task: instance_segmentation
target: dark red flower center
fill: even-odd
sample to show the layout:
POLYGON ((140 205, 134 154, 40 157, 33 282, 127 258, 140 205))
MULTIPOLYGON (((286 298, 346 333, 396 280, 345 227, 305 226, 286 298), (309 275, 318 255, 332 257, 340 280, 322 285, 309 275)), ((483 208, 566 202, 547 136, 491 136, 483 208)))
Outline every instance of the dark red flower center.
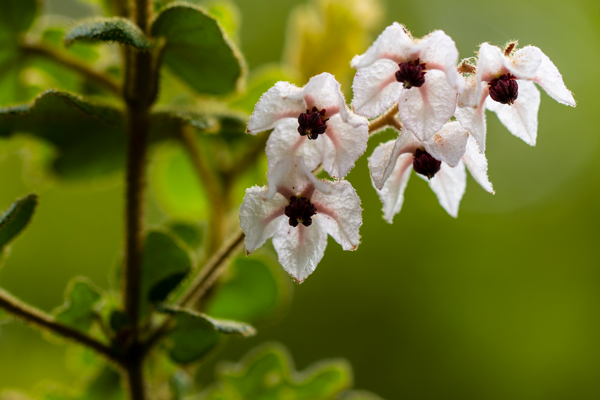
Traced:
POLYGON ((310 110, 306 109, 306 113, 301 113, 298 119, 299 126, 298 131, 301 136, 308 136, 308 139, 315 140, 319 137, 317 136, 326 132, 327 126, 326 122, 329 120, 322 117, 326 114, 326 109, 318 110, 315 106, 310 110))
POLYGON ((516 81, 516 77, 509 73, 494 79, 489 82, 489 93, 491 98, 495 101, 503 104, 507 104, 511 105, 515 102, 518 96, 518 85, 516 81))
POLYGON ((396 81, 404 83, 404 88, 409 89, 412 87, 420 87, 424 84, 425 80, 426 68, 426 63, 420 63, 418 58, 417 60, 413 61, 404 62, 399 64, 399 70, 395 73, 396 81))
POLYGON ((420 174, 425 176, 429 179, 433 178, 438 171, 440 170, 441 166, 441 162, 432 157, 427 151, 418 148, 414 154, 413 163, 413 167, 414 171, 420 174))
POLYGON ((313 203, 312 205, 309 198, 291 196, 289 205, 285 207, 285 214, 289 219, 289 226, 297 227, 301 223, 308 228, 312 223, 312 217, 317 213, 317 209, 313 203))

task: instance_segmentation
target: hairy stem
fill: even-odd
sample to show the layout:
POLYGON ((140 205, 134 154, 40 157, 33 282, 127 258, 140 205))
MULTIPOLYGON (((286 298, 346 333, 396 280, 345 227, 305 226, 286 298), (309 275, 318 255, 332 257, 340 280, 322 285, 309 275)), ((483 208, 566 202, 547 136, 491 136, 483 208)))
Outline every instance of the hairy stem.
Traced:
MULTIPOLYGON (((156 67, 152 53, 128 48, 126 52, 126 73, 123 92, 127 106, 129 135, 128 142, 127 182, 126 197, 126 259, 124 271, 123 297, 125 304, 125 310, 131 322, 131 338, 127 353, 125 364, 129 394, 132 400, 145 400, 147 391, 143 371, 144 355, 140 341, 140 311, 143 243, 144 231, 144 197, 146 182, 147 147, 150 127, 149 112, 156 95, 156 67)), ((131 5, 131 17, 144 33, 149 34, 153 2, 149 0, 135 0, 131 5)))
POLYGON ((47 314, 40 310, 24 303, 4 290, 0 289, 0 308, 2 308, 14 316, 24 321, 32 324, 38 327, 52 332, 81 344, 93 350, 102 355, 111 361, 118 363, 122 362, 121 358, 108 346, 78 330, 62 324, 54 319, 51 315, 47 314))
POLYGON ((114 94, 120 97, 121 95, 121 88, 117 80, 103 73, 93 69, 85 63, 74 57, 73 57, 66 53, 41 44, 37 44, 25 42, 20 44, 20 48, 28 55, 39 56, 47 58, 57 63, 78 73, 92 81, 102 86, 114 94))
POLYGON ((225 219, 226 211, 225 206, 226 200, 223 192, 223 188, 215 175, 211 170, 204 157, 202 156, 191 126, 183 126, 180 135, 180 139, 189 156, 198 177, 205 188, 211 207, 211 212, 209 216, 210 236, 208 246, 209 254, 214 254, 223 241, 225 233, 225 219))
MULTIPOLYGON (((219 250, 202 268, 199 272, 183 295, 179 298, 175 305, 179 307, 185 307, 201 299, 203 296, 224 270, 228 259, 237 252, 245 237, 243 232, 240 228, 233 237, 226 243, 219 250)), ((145 352, 149 351, 168 331, 173 317, 167 314, 165 321, 149 336, 144 345, 145 352)))
POLYGON ((398 123, 401 129, 401 124, 396 117, 398 113, 398 104, 396 103, 395 105, 383 114, 370 122, 368 127, 369 129, 369 135, 372 135, 390 126, 391 126, 399 130, 398 127, 398 123))

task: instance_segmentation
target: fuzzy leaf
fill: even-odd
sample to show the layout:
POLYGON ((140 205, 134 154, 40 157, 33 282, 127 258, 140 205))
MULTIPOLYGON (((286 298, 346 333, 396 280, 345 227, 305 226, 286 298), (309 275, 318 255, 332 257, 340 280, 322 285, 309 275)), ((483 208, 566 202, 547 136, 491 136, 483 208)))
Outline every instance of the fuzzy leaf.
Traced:
POLYGON ((157 231, 152 231, 148 233, 144 244, 142 286, 141 290, 142 302, 142 316, 147 312, 148 302, 152 303, 156 303, 164 301, 170 293, 185 277, 191 269, 191 260, 189 254, 179 246, 179 245, 172 237, 165 233, 157 231))
POLYGON ((37 195, 31 194, 14 202, 10 207, 3 215, 0 219, 0 252, 28 225, 33 215, 37 205, 37 195))
POLYGON ((190 5, 176 3, 165 8, 158 16, 152 26, 152 36, 157 37, 163 37, 166 41, 163 54, 164 63, 177 75, 198 92, 216 95, 222 95, 235 91, 239 85, 240 80, 244 74, 244 63, 238 51, 227 37, 220 25, 215 19, 200 8, 190 5))
POLYGON ((214 388, 203 400, 208 399, 214 400, 222 398, 251 398, 303 400, 327 400, 335 398, 345 390, 349 388, 352 382, 352 375, 350 366, 344 360, 333 360, 319 363, 309 367, 305 373, 299 374, 294 371, 292 361, 285 348, 279 345, 267 345, 254 350, 238 364, 230 364, 221 369, 218 374, 219 385, 214 388))
MULTIPOLYGON (((50 90, 40 94, 31 104, 0 108, 0 137, 8 137, 18 133, 28 133, 54 145, 57 151, 57 155, 52 164, 52 168, 60 177, 70 179, 86 179, 91 176, 102 175, 121 170, 125 166, 127 132, 124 115, 121 110, 113 107, 92 103, 76 95, 66 92, 50 90)), ((208 127, 210 123, 208 119, 198 114, 178 112, 159 111, 152 114, 150 141, 156 142, 170 138, 174 134, 186 123, 196 127, 208 127)))
POLYGON ((89 42, 116 42, 133 47, 140 50, 149 50, 153 45, 136 24, 127 19, 118 17, 112 18, 97 18, 85 20, 79 23, 66 33, 64 40, 65 45, 68 46, 78 41, 89 42))
POLYGON ((167 225, 168 229, 186 244, 190 249, 194 250, 198 249, 202 245, 204 238, 205 233, 202 225, 194 224, 183 222, 172 222, 167 225))
POLYGON ((198 360, 206 355, 218 345, 223 335, 240 335, 245 337, 255 335, 256 330, 250 325, 234 321, 217 319, 194 311, 171 307, 163 307, 161 311, 175 315, 176 322, 176 326, 168 335, 171 341, 170 354, 171 359, 176 362, 182 364, 187 364, 198 360))
POLYGON ((82 331, 87 332, 91 327, 95 318, 95 312, 94 307, 101 297, 99 290, 95 288, 89 280, 82 278, 76 278, 70 282, 65 296, 66 302, 60 307, 53 312, 57 321, 82 331))
POLYGON ((217 317, 252 322, 264 320, 277 314, 289 300, 290 290, 289 280, 282 278, 280 271, 280 266, 267 257, 254 256, 247 258, 236 258, 232 263, 225 281, 217 287, 215 293, 207 304, 206 310, 208 314, 217 317))

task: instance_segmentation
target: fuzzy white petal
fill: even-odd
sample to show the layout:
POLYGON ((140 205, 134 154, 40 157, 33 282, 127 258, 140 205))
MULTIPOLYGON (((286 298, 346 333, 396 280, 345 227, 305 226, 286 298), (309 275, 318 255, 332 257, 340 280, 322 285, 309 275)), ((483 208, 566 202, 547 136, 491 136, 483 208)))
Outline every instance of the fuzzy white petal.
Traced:
POLYGON ((305 103, 303 99, 292 99, 288 97, 294 93, 299 93, 303 90, 287 82, 277 82, 275 85, 262 95, 253 112, 248 123, 247 132, 253 134, 274 128, 275 124, 280 120, 284 118, 293 118, 297 119, 300 114, 306 111, 305 103))
POLYGON ((317 223, 313 222, 313 224, 307 227, 301 224, 296 227, 281 225, 281 229, 277 231, 273 238, 273 244, 278 256, 279 262, 283 267, 296 281, 300 283, 306 279, 315 269, 317 265, 323 257, 327 243, 327 234, 323 228, 317 223))
POLYGON ((433 32, 424 38, 418 44, 420 49, 419 54, 420 63, 426 63, 426 70, 436 69, 444 72, 450 86, 458 90, 462 82, 459 77, 456 67, 458 60, 459 54, 454 41, 446 34, 441 29, 433 32))
POLYGON ((315 170, 321 163, 323 159, 323 154, 327 144, 323 143, 330 141, 322 135, 316 140, 310 140, 305 136, 300 136, 298 132, 298 121, 293 119, 287 119, 279 122, 273 131, 270 135, 266 145, 266 151, 269 169, 279 161, 287 157, 302 156, 309 170, 315 170))
POLYGON ((488 82, 496 78, 500 75, 507 73, 508 71, 505 66, 506 60, 502 50, 496 46, 491 45, 487 43, 484 43, 480 46, 477 64, 477 82, 487 81, 488 82))
POLYGON ((348 181, 339 181, 334 184, 337 186, 336 194, 325 195, 316 191, 311 200, 317 209, 317 213, 313 218, 313 222, 317 223, 342 246, 343 250, 355 250, 360 241, 359 229, 362 224, 362 212, 360 200, 352 186, 348 181))
POLYGON ((268 188, 255 186, 247 189, 239 214, 240 225, 245 235, 245 246, 248 254, 254 251, 263 245, 268 238, 272 237, 279 228, 282 223, 286 223, 287 217, 284 216, 285 206, 288 205, 288 200, 279 195, 275 196, 268 200, 263 200, 268 188))
POLYGON ((272 199, 278 192, 287 198, 294 196, 309 197, 316 190, 329 194, 335 192, 335 187, 331 182, 318 180, 311 172, 305 163, 303 157, 299 156, 297 157, 288 157, 279 161, 269 168, 268 176, 268 184, 269 190, 263 194, 265 199, 272 199))
POLYGON ((462 159, 474 179, 488 192, 494 194, 494 191, 491 183, 487 175, 488 163, 484 153, 480 151, 476 141, 473 137, 469 137, 466 148, 466 151, 462 159))
POLYGON ((539 48, 532 46, 527 46, 518 50, 510 57, 505 57, 505 64, 510 73, 520 79, 533 79, 536 74, 536 72, 542 63, 542 58, 543 54, 539 48))
MULTIPOLYGON (((441 206, 453 217, 457 217, 460 202, 464 194, 466 187, 466 173, 464 164, 461 160, 457 166, 453 168, 442 162, 440 170, 429 182, 431 188, 436 195, 441 206)), ((418 174, 422 178, 427 180, 427 178, 418 174)))
POLYGON ((395 215, 400 212, 403 204, 405 190, 411 174, 412 169, 413 155, 411 154, 402 154, 397 160, 393 170, 383 186, 381 190, 377 189, 374 181, 372 181, 375 188, 383 205, 383 210, 382 208, 384 219, 391 224, 395 215))
POLYGON ((408 60, 411 48, 415 45, 412 39, 406 32, 405 27, 395 22, 386 28, 375 41, 369 49, 363 55, 355 56, 351 62, 351 66, 356 69, 366 67, 371 65, 377 61, 383 59, 388 59, 393 61, 397 64, 408 60))
MULTIPOLYGON (((457 120, 475 139, 479 145, 480 149, 485 153, 486 126, 486 122, 484 101, 488 94, 488 90, 477 91, 477 83, 475 76, 470 76, 466 81, 466 88, 458 94, 457 107, 454 114, 457 120), (477 98, 478 91, 483 98, 477 98)), ((487 82, 479 82, 480 86, 487 86, 487 82)))
POLYGON ((368 126, 368 121, 364 118, 350 112, 348 122, 344 122, 339 114, 334 116, 327 122, 328 127, 325 133, 314 142, 322 140, 324 146, 322 163, 325 170, 330 176, 340 179, 344 177, 354 166, 356 161, 366 150, 369 137, 368 126))
POLYGON ((489 96, 485 104, 488 109, 495 112, 502 123, 512 134, 520 138, 530 145, 534 146, 536 142, 538 123, 538 113, 540 102, 540 92, 531 81, 517 80, 518 86, 518 99, 511 105, 503 104, 493 101, 489 96))
POLYGON ((307 109, 311 110, 313 106, 320 110, 327 109, 327 115, 330 115, 330 111, 339 112, 340 109, 345 108, 345 101, 342 94, 339 82, 337 82, 334 76, 328 73, 323 73, 316 76, 312 77, 300 92, 295 92, 290 94, 287 99, 292 100, 304 100, 307 109))
POLYGON ((418 137, 421 141, 427 141, 441 129, 454 113, 456 108, 457 92, 449 85, 444 73, 436 70, 426 72, 424 85, 421 88, 415 87, 408 89, 402 89, 398 103, 399 110, 399 114, 404 125, 418 137))
POLYGON ((374 187, 378 189, 382 189, 387 179, 395 168, 398 157, 406 153, 411 153, 411 157, 415 150, 423 144, 409 131, 404 128, 396 141, 390 141, 380 144, 373 152, 368 160, 371 177, 374 187))
POLYGON ((542 59, 542 63, 536 73, 534 80, 537 83, 554 99, 560 103, 574 107, 577 105, 570 90, 568 90, 558 69, 546 55, 542 53, 541 57, 542 59))
POLYGON ((398 64, 389 60, 380 60, 369 66, 359 69, 354 77, 353 86, 354 97, 352 101, 352 105, 354 110, 357 114, 372 118, 376 117, 384 112, 397 102, 403 85, 395 79, 395 73, 398 69, 398 64))
POLYGON ((458 122, 448 122, 443 126, 441 130, 436 133, 429 141, 423 142, 424 147, 428 153, 438 160, 446 163, 453 167, 457 165, 465 152, 469 135, 468 131, 458 122))

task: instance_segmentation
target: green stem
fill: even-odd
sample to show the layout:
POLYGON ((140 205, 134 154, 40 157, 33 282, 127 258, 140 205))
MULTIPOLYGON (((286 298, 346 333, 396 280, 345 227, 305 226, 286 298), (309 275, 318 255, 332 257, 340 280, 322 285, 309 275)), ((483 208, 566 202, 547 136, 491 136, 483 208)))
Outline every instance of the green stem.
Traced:
POLYGON ((226 201, 224 194, 223 188, 215 175, 212 171, 206 160, 202 155, 193 132, 193 128, 187 125, 182 127, 180 134, 180 139, 189 156, 197 175, 205 189, 211 206, 211 212, 209 216, 210 238, 207 247, 210 256, 215 253, 225 238, 225 231, 226 201))
POLYGON ((121 364, 122 360, 110 347, 78 330, 62 324, 54 319, 51 315, 45 313, 38 309, 24 303, 4 290, 0 289, 0 308, 2 308, 14 316, 24 321, 32 324, 38 327, 52 332, 81 344, 93 350, 107 358, 109 360, 121 364))
POLYGON ((57 63, 78 73, 92 81, 102 86, 116 95, 120 97, 121 95, 121 88, 118 81, 103 73, 90 68, 87 64, 72 56, 64 52, 58 51, 50 47, 44 45, 24 42, 20 44, 20 47, 23 52, 28 55, 39 56, 47 58, 57 63))
POLYGON ((390 126, 394 127, 396 130, 400 131, 402 125, 400 121, 396 117, 398 113, 398 104, 396 103, 393 107, 380 116, 369 122, 369 135, 372 135, 390 126))
MULTIPOLYGON (((144 196, 146 185, 147 150, 150 125, 149 116, 151 107, 156 97, 156 67, 152 53, 138 51, 129 47, 126 56, 126 73, 124 85, 124 95, 127 106, 129 138, 128 143, 127 183, 126 196, 126 259, 124 274, 123 294, 125 309, 131 323, 131 343, 127 350, 125 365, 127 373, 127 385, 131 400, 145 400, 147 391, 143 371, 144 356, 140 340, 140 311, 143 245, 144 231, 144 196)), ((131 5, 132 18, 142 31, 149 35, 153 4, 152 0, 135 0, 131 5)))

